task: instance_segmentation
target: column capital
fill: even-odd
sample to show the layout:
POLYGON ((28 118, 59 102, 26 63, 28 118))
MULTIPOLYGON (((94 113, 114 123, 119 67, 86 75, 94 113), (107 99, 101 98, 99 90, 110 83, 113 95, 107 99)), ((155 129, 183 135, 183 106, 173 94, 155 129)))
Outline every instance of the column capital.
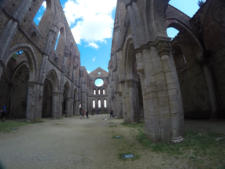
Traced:
POLYGON ((156 47, 158 51, 160 56, 169 55, 170 55, 171 47, 171 42, 170 38, 169 38, 159 37, 161 38, 156 38, 158 39, 154 42, 154 46, 156 47))

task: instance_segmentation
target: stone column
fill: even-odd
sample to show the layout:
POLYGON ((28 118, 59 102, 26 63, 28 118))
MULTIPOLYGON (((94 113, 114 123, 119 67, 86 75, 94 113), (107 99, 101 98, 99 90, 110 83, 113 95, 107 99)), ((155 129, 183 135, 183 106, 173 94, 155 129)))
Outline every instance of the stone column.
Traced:
POLYGON ((64 94, 60 92, 53 92, 52 101, 52 110, 53 118, 61 118, 62 116, 62 105, 60 101, 60 97, 64 94))
POLYGON ((72 112, 73 108, 73 98, 71 97, 69 97, 65 100, 67 100, 66 103, 66 113, 67 117, 69 117, 73 116, 73 110, 72 112))
POLYGON ((215 88, 212 76, 212 74, 209 68, 205 63, 203 66, 203 69, 205 77, 206 80, 209 93, 209 98, 211 106, 211 118, 213 119, 217 118, 217 109, 218 111, 217 102, 215 88))
POLYGON ((145 131, 148 136, 154 141, 169 141, 174 140, 181 139, 183 124, 183 115, 182 102, 180 93, 180 89, 178 81, 177 76, 175 65, 173 59, 170 54, 170 43, 167 39, 163 39, 150 44, 149 48, 145 48, 138 52, 136 56, 137 60, 137 69, 140 75, 143 95, 144 112, 145 124, 145 131), (144 62, 140 62, 141 59, 144 62))
POLYGON ((32 1, 33 0, 24 0, 22 1, 21 1, 20 5, 15 11, 12 15, 12 18, 9 20, 4 29, 1 33, 0 36, 0 59, 6 57, 6 52, 10 44, 10 43, 14 36, 16 32, 18 25, 18 24, 24 17, 31 5, 32 1))
POLYGON ((137 122, 139 119, 138 115, 139 107, 137 100, 138 96, 137 81, 136 79, 128 79, 130 80, 126 80, 125 83, 127 92, 126 101, 126 108, 127 116, 125 120, 127 122, 137 122))
POLYGON ((26 116, 27 120, 32 121, 40 120, 41 118, 42 102, 41 95, 43 87, 43 85, 37 82, 28 82, 28 88, 27 101, 27 105, 26 116))
POLYGON ((1 64, 0 65, 0 80, 2 75, 3 71, 3 68, 1 64))
POLYGON ((46 73, 48 58, 48 56, 46 55, 44 55, 42 61, 40 68, 39 80, 42 82, 42 80, 43 82, 46 74, 46 73))
MULTIPOLYGON (((178 82, 178 77, 175 64, 171 52, 171 47, 170 40, 168 39, 161 39, 163 40, 158 40, 157 45, 158 52, 161 58, 162 67, 164 74, 166 82, 166 85, 168 98, 163 96, 162 99, 168 99, 169 106, 167 110, 162 109, 162 111, 165 111, 169 113, 163 114, 166 112, 162 112, 160 119, 161 124, 165 124, 167 125, 161 127, 167 127, 168 124, 168 127, 170 122, 171 124, 171 130, 172 136, 171 138, 173 142, 177 142, 182 141, 184 119, 183 110, 182 100, 179 81, 178 82)), ((163 128, 163 130, 161 130, 161 136, 163 139, 167 139, 167 134, 168 132, 166 128, 163 128)), ((166 94, 163 91, 163 95, 166 94)))

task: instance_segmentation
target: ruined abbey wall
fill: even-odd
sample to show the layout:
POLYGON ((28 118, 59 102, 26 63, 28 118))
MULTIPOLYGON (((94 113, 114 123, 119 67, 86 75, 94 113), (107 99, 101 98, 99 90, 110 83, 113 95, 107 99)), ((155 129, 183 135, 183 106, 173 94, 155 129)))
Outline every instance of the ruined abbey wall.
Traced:
POLYGON ((225 45, 224 36, 224 9, 225 3, 221 0, 209 0, 204 4, 192 19, 177 9, 169 5, 167 1, 150 0, 146 1, 122 0, 118 0, 112 46, 111 59, 109 65, 109 78, 110 82, 109 90, 112 108, 121 117, 127 122, 136 122, 143 119, 145 123, 145 133, 154 141, 167 140, 177 141, 182 140, 184 117, 193 118, 219 118, 224 116, 223 105, 224 87, 223 83, 224 79, 222 75, 224 71, 224 66, 223 62, 225 45), (168 27, 174 27, 180 31, 179 35, 173 40, 167 37, 166 31, 168 27))
POLYGON ((1 87, 0 94, 0 106, 7 105, 11 118, 26 118, 30 120, 36 120, 45 117, 49 117, 58 118, 64 116, 71 116, 78 113, 78 107, 80 100, 78 92, 80 85, 80 55, 77 46, 65 17, 63 10, 58 0, 46 0, 47 4, 46 10, 38 26, 32 21, 42 4, 43 0, 2 0, 0 6, 0 66, 1 87), (59 34, 58 42, 56 42, 59 34))

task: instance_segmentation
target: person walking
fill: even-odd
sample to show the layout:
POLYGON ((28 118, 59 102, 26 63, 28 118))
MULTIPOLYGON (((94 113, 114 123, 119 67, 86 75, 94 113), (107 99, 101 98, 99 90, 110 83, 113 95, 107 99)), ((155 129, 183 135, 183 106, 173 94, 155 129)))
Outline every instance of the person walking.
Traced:
POLYGON ((110 113, 110 118, 113 118, 113 110, 111 110, 110 113))
POLYGON ((6 105, 3 105, 1 112, 1 120, 4 121, 6 120, 7 110, 7 109, 6 105))
POLYGON ((86 115, 87 120, 89 117, 88 116, 89 112, 87 110, 86 115))
POLYGON ((82 119, 83 115, 83 110, 84 109, 80 108, 80 119, 82 119))

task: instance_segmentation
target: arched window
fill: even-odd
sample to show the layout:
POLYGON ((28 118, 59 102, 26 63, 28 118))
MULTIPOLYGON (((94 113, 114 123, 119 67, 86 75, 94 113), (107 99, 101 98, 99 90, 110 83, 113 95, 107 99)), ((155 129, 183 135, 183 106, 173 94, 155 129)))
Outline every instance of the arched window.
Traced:
POLYGON ((58 46, 59 40, 60 40, 61 32, 59 30, 57 37, 54 49, 56 52, 56 50, 58 46))
POLYGON ((103 91, 103 95, 107 94, 106 93, 104 88, 103 91))
POLYGON ((100 96, 101 94, 101 90, 99 88, 98 93, 100 96))
POLYGON ((94 93, 95 96, 96 94, 96 90, 95 89, 93 93, 94 93))
POLYGON ((101 108, 101 100, 98 100, 98 108, 101 108))
POLYGON ((180 31, 172 27, 168 27, 170 28, 167 28, 167 34, 169 38, 174 39, 178 34, 179 32, 180 31))
POLYGON ((36 25, 38 26, 43 17, 46 10, 47 6, 46 0, 44 0, 41 6, 35 16, 33 20, 36 25))
POLYGON ((95 109, 96 105, 96 103, 94 99, 92 105, 93 109, 95 109))
POLYGON ((107 108, 107 100, 104 100, 104 108, 107 108))

